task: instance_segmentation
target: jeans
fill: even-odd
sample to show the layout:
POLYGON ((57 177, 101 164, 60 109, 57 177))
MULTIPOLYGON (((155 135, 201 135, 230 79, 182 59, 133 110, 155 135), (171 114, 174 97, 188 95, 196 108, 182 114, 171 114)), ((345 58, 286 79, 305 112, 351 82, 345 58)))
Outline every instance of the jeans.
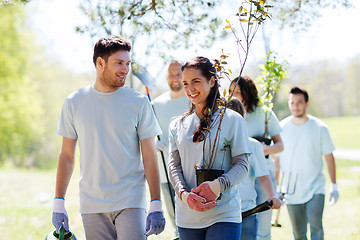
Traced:
MULTIPOLYGON (((272 211, 271 209, 266 211, 258 213, 258 221, 257 236, 257 240, 270 240, 271 238, 271 225, 272 215, 272 211)), ((255 183, 255 189, 257 193, 256 204, 258 205, 264 202, 268 199, 268 197, 264 190, 262 188, 258 180, 256 178, 255 183)), ((269 175, 274 185, 274 189, 276 187, 275 184, 276 183, 275 179, 274 164, 271 160, 267 160, 268 167, 269 171, 269 175)))
POLYGON ((144 234, 145 232, 146 212, 144 209, 136 208, 129 208, 118 211, 103 213, 85 214, 81 214, 82 218, 85 232, 86 240, 112 240, 116 239, 137 240, 145 240, 146 238, 144 234))
POLYGON ((253 215, 252 215, 242 219, 241 234, 241 240, 256 240, 257 230, 258 224, 257 215, 255 214, 253 215))
POLYGON ((323 230, 322 221, 324 207, 325 195, 323 194, 318 194, 313 196, 313 198, 307 202, 303 204, 287 204, 287 207, 292 226, 294 238, 296 240, 307 240, 306 233, 307 235, 307 224, 310 223, 311 240, 324 240, 324 234, 323 230))
POLYGON ((184 228, 178 227, 179 234, 180 236, 180 240, 220 240, 218 239, 225 240, 240 240, 241 234, 241 223, 223 222, 219 222, 205 228, 197 229, 184 228))

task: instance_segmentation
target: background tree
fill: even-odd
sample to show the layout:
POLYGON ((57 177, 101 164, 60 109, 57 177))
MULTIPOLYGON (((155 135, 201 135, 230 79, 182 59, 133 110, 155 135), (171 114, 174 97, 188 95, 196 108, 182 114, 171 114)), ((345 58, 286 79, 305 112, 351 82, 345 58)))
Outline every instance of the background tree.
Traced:
POLYGON ((26 35, 24 35, 23 24, 24 17, 21 5, 11 4, 0 6, 0 43, 0 118, 0 164, 4 163, 6 159, 12 159, 15 165, 25 165, 33 160, 35 148, 37 141, 36 134, 41 134, 42 128, 36 124, 38 117, 41 112, 38 95, 34 86, 26 76, 27 67, 29 66, 27 62, 28 55, 26 39, 26 35))
POLYGON ((348 8, 352 6, 349 0, 323 0, 319 1, 299 0, 268 0, 267 2, 271 5, 276 6, 272 12, 273 18, 276 22, 280 24, 280 28, 288 27, 293 28, 299 30, 304 30, 311 26, 315 20, 321 16, 321 11, 327 8, 334 8, 343 7, 348 8))
POLYGON ((99 1, 83 0, 80 5, 81 10, 89 19, 89 25, 76 27, 76 30, 81 33, 87 33, 93 38, 97 38, 106 35, 120 35, 131 41, 137 51, 132 51, 135 59, 139 59, 143 55, 148 55, 152 52, 166 60, 170 59, 169 50, 174 50, 180 48, 188 48, 194 44, 198 44, 204 47, 209 47, 211 43, 225 32, 219 34, 217 31, 222 22, 213 10, 218 4, 218 0, 183 0, 179 1, 169 0, 135 0, 117 1, 105 0, 99 1), (197 41, 205 37, 207 41, 197 41), (144 49, 144 43, 146 43, 146 47, 144 49))

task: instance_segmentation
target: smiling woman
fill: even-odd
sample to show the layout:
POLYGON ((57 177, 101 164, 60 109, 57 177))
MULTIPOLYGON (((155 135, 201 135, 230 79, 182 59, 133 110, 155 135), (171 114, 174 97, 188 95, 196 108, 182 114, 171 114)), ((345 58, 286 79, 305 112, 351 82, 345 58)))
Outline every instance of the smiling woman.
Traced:
POLYGON ((240 182, 247 173, 248 169, 247 155, 249 151, 247 132, 244 119, 238 114, 231 110, 224 108, 220 103, 219 85, 216 76, 216 70, 210 60, 204 57, 195 57, 187 62, 182 68, 183 74, 183 81, 186 94, 192 104, 191 108, 182 116, 172 121, 170 125, 169 142, 170 146, 169 163, 169 171, 170 179, 176 193, 175 201, 176 221, 181 239, 220 239, 231 240, 240 239, 241 231, 241 205, 237 198, 237 187, 232 187, 240 182), (214 177, 202 181, 198 170, 202 170, 200 174, 212 172, 221 173, 214 177), (195 171, 196 166, 205 167, 195 171))

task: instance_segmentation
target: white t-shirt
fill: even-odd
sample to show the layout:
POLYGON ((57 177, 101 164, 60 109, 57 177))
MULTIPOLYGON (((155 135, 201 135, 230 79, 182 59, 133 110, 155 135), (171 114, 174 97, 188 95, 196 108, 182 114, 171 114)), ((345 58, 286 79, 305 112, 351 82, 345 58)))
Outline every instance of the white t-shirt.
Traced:
POLYGON ((256 206, 256 200, 257 194, 254 186, 256 177, 261 177, 269 174, 267 163, 264 156, 263 152, 263 148, 261 144, 256 140, 252 138, 249 138, 250 147, 252 153, 249 158, 249 169, 248 174, 237 186, 239 192, 239 196, 241 200, 242 212, 246 211, 256 206))
MULTIPOLYGON (((249 137, 255 137, 262 136, 265 131, 265 113, 264 108, 258 107, 256 107, 254 111, 249 113, 245 113, 245 119, 247 126, 249 137)), ((278 134, 282 131, 282 129, 276 116, 272 110, 269 110, 267 114, 268 119, 269 117, 268 128, 268 136, 272 137, 278 134)))
POLYGON ((168 146, 169 144, 168 138, 169 132, 169 127, 170 123, 175 117, 182 116, 190 107, 191 102, 189 100, 186 95, 179 98, 172 98, 170 95, 170 91, 167 91, 152 101, 154 109, 158 122, 163 133, 160 136, 161 141, 168 146))
MULTIPOLYGON (((172 121, 170 125, 169 142, 169 151, 172 152, 178 149, 181 160, 181 164, 185 181, 190 189, 197 187, 196 178, 195 165, 201 166, 203 158, 203 149, 204 141, 197 143, 193 143, 193 136, 200 120, 197 115, 194 113, 186 117, 181 123, 180 117, 172 121)), ((178 196, 175 197, 176 207, 176 222, 178 226, 185 228, 204 228, 218 222, 232 222, 241 223, 241 201, 238 195, 237 187, 233 186, 228 190, 222 193, 221 200, 218 200, 218 206, 210 210, 204 212, 200 212, 190 209, 187 204, 181 201, 178 196)), ((213 169, 223 169, 226 173, 232 166, 232 157, 246 153, 251 153, 244 119, 237 113, 228 108, 223 119, 219 136, 219 144, 217 148, 217 152, 213 169), (224 145, 230 141, 230 149, 224 150, 224 145)), ((218 123, 212 127, 210 134, 211 142, 215 141, 214 140, 218 123)), ((205 145, 205 151, 208 161, 209 153, 209 146, 208 141, 205 145)), ((213 117, 217 116, 219 112, 216 112, 213 117)))
POLYGON ((323 121, 308 114, 308 119, 303 125, 296 125, 291 122, 291 116, 281 121, 281 125, 283 128, 283 132, 281 132, 281 136, 284 146, 284 151, 278 154, 280 158, 280 168, 284 175, 282 182, 282 192, 286 191, 290 194, 285 195, 288 204, 302 204, 310 200, 314 194, 325 194, 326 180, 323 171, 323 162, 322 155, 326 155, 332 153, 335 148, 330 136, 327 126, 323 121))
POLYGON ((80 154, 80 167, 81 175, 79 184, 80 196, 80 214, 109 212, 129 208, 146 208, 145 183, 144 169, 140 153, 139 141, 144 139, 151 138, 161 133, 150 103, 144 94, 139 93, 125 86, 111 93, 103 93, 98 91, 92 86, 87 86, 69 95, 65 101, 58 124, 57 133, 62 136, 72 139, 78 139, 80 154))
MULTIPOLYGON (((166 163, 168 163, 168 152, 169 138, 168 140, 170 122, 176 117, 181 116, 188 110, 191 104, 189 100, 186 95, 179 98, 172 98, 170 95, 170 91, 167 91, 152 101, 152 102, 157 119, 163 134, 160 135, 160 139, 162 143, 166 145, 166 149, 163 153, 166 163)), ((159 159, 160 178, 162 183, 167 182, 163 165, 162 160, 159 153, 158 161, 159 159)))
MULTIPOLYGON (((245 114, 245 119, 247 126, 249 137, 257 137, 262 136, 265 131, 265 117, 269 118, 268 124, 268 128, 267 137, 271 138, 276 135, 280 133, 282 129, 276 116, 272 110, 270 110, 265 114, 265 107, 256 107, 253 112, 245 114)), ((271 155, 267 158, 267 163, 268 167, 270 170, 274 171, 274 164, 272 160, 271 155)))

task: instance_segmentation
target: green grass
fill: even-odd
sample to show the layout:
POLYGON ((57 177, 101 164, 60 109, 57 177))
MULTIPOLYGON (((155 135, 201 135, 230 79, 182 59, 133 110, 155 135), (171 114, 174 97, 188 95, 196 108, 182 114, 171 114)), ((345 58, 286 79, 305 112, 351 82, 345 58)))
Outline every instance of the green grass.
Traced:
MULTIPOLYGON (((332 206, 328 205, 329 197, 327 193, 325 200, 326 201, 325 206, 323 220, 325 239, 330 240, 360 240, 360 217, 358 213, 360 212, 360 161, 356 161, 340 159, 337 159, 337 180, 340 191, 340 197, 337 203, 332 206)), ((272 227, 272 233, 273 239, 280 240, 287 240, 292 239, 292 233, 291 224, 287 212, 286 206, 281 207, 279 221, 282 226, 281 228, 272 227)), ((325 168, 324 171, 327 176, 327 180, 329 183, 328 175, 325 168)), ((308 230, 308 239, 310 239, 310 234, 308 230)), ((278 214, 275 210, 273 215, 278 214)))
MULTIPOLYGON (((51 221, 52 207, 52 198, 54 189, 55 177, 55 171, 46 171, 22 170, 11 168, 0 169, 0 192, 1 196, 0 201, 0 225, 1 239, 43 239, 53 228, 51 221), (45 196, 48 195, 48 199, 42 202, 38 199, 41 195, 45 196)), ((338 182, 341 194, 339 202, 330 208, 328 201, 328 196, 326 196, 326 203, 324 213, 324 219, 325 239, 330 240, 337 240, 341 239, 354 240, 360 240, 360 218, 358 213, 360 212, 360 161, 355 161, 338 159, 337 164, 338 182)), ((76 234, 79 239, 85 239, 82 224, 81 217, 79 213, 78 185, 79 175, 77 170, 70 183, 67 195, 66 206, 69 214, 71 230, 76 234)), ((280 240, 287 240, 292 239, 291 225, 288 217, 286 207, 281 208, 279 221, 283 226, 280 228, 272 228, 273 239, 280 240)), ((157 236, 150 237, 149 239, 171 239, 174 235, 174 230, 169 221, 163 233, 157 236)))
POLYGON ((328 124, 330 132, 336 148, 351 149, 360 149, 360 116, 350 116, 348 117, 325 118, 321 119, 328 124))

